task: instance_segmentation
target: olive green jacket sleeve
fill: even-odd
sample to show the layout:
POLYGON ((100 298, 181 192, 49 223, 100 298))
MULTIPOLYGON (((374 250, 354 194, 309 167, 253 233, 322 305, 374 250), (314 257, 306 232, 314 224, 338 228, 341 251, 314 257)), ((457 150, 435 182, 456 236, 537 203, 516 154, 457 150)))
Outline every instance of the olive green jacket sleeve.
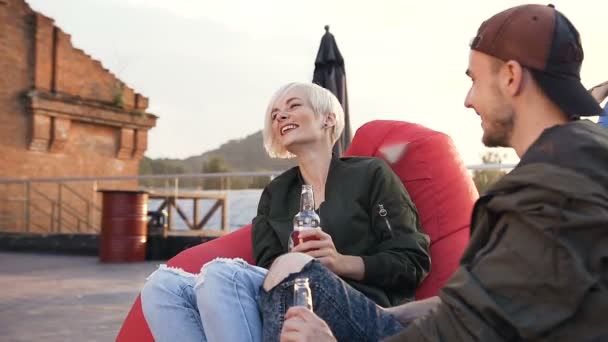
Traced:
POLYGON ((364 283, 389 290, 414 290, 429 272, 430 267, 429 237, 422 232, 417 211, 401 181, 385 162, 379 160, 373 166, 370 177, 372 181, 369 194, 369 205, 371 209, 371 223, 378 240, 376 244, 372 245, 368 254, 362 256, 365 267, 364 283))
POLYGON ((275 258, 284 253, 284 251, 279 238, 276 233, 275 230, 270 227, 269 218, 268 216, 270 211, 270 193, 267 186, 261 196, 259 202, 256 216, 252 222, 252 233, 253 251, 255 263, 260 267, 269 268, 275 258))

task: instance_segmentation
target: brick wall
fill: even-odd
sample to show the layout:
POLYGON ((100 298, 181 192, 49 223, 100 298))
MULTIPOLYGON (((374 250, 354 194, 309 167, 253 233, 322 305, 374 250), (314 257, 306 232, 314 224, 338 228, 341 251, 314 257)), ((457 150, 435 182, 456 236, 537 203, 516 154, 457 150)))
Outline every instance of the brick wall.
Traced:
MULTIPOLYGON (((131 88, 105 68, 102 63, 72 45, 71 36, 56 26, 53 19, 33 11, 24 0, 0 0, 0 177, 37 178, 91 176, 114 176, 137 175, 140 160, 147 147, 147 132, 156 125, 156 116, 145 112, 148 106, 148 99, 131 88)), ((7 199, 23 198, 23 191, 14 186, 4 186, 0 185, 0 207, 8 208, 7 199)), ((116 183, 112 187, 135 188, 134 182, 116 183)), ((0 231, 4 227, 0 221, 0 231)))
POLYGON ((51 177, 76 176, 135 175, 141 158, 147 146, 147 131, 155 125, 156 117, 145 112, 149 100, 137 93, 105 68, 102 64, 81 50, 72 46, 70 35, 55 26, 52 19, 34 11, 22 0, 0 0, 0 37, 5 44, 0 44, 0 127, 0 177, 51 177))
MULTIPOLYGON (((17 2, 10 0, 4 3, 0 2, 0 103, 0 152, 16 150, 24 151, 27 145, 26 141, 28 137, 26 110, 26 102, 22 95, 25 90, 31 87, 33 76, 32 62, 33 58, 32 40, 33 28, 32 17, 28 15, 28 9, 17 2)), ((16 164, 19 159, 14 156, 6 156, 5 153, 0 153, 0 176, 7 174, 6 168, 11 164, 16 164)))

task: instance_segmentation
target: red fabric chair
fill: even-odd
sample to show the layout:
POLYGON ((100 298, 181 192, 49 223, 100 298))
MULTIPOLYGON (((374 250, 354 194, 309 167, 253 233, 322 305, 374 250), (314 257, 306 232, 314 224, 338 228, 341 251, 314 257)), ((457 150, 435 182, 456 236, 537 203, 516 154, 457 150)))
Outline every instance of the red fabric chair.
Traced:
MULTIPOLYGON (((370 122, 359 128, 345 156, 373 156, 385 159, 403 182, 418 210, 424 230, 430 237, 432 262, 431 271, 417 291, 416 298, 421 299, 435 295, 455 270, 468 241, 470 218, 473 205, 478 196, 477 191, 460 158, 450 138, 446 135, 415 124, 397 121, 385 121, 380 120, 370 122)), ((253 264, 251 237, 251 226, 249 225, 237 231, 225 236, 186 250, 168 261, 168 265, 179 267, 190 272, 198 272, 203 264, 217 257, 240 257, 253 264)), ((138 341, 154 341, 142 313, 140 300, 138 296, 117 337, 117 341, 123 342, 138 341)))
POLYGON ((451 139, 446 135, 416 124, 397 121, 387 121, 380 120, 370 122, 359 128, 345 155, 375 156, 385 159, 402 181, 417 208, 424 231, 430 236, 431 271, 416 291, 416 299, 422 299, 436 295, 439 290, 457 268, 460 258, 469 240, 469 228, 473 205, 479 196, 476 188, 451 139))

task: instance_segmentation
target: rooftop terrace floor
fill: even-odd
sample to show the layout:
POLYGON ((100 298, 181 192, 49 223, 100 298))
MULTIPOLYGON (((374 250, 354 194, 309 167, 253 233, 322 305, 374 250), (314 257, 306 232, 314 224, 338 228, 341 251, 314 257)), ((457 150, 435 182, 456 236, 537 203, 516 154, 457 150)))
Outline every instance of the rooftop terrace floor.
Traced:
POLYGON ((124 319, 146 278, 162 261, 131 263, 101 264, 96 257, 54 255, 50 254, 17 253, 0 251, 0 341, 36 341, 43 340, 47 342, 72 341, 113 341, 124 319))

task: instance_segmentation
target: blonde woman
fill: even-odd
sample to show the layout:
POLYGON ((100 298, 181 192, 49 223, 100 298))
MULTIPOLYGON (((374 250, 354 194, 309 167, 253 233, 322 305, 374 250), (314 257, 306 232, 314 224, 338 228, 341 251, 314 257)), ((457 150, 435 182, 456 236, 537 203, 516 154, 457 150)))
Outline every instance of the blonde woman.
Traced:
MULTIPOLYGON (((310 83, 292 83, 280 88, 271 99, 264 120, 264 145, 270 156, 278 158, 297 158, 298 165, 277 177, 265 187, 259 202, 257 215, 253 220, 252 240, 256 267, 241 260, 219 259, 204 265, 199 275, 163 266, 150 276, 142 292, 142 308, 152 333, 157 341, 259 341, 278 340, 280 332, 265 322, 264 333, 259 303, 266 292, 261 288, 268 269, 277 257, 288 252, 288 241, 292 228, 292 219, 299 209, 300 192, 303 184, 312 185, 322 228, 309 233, 317 239, 297 245, 295 252, 303 252, 316 259, 323 267, 344 280, 344 284, 355 289, 381 306, 388 307, 413 299, 415 289, 430 269, 428 238, 420 230, 417 212, 401 182, 383 160, 362 157, 338 158, 332 155, 332 147, 344 128, 344 113, 336 97, 324 88, 310 83)), ((276 312, 276 324, 282 324, 283 312, 276 312)), ((396 332, 401 326, 395 321, 392 331, 396 332)), ((320 284, 313 284, 313 294, 320 284)))

